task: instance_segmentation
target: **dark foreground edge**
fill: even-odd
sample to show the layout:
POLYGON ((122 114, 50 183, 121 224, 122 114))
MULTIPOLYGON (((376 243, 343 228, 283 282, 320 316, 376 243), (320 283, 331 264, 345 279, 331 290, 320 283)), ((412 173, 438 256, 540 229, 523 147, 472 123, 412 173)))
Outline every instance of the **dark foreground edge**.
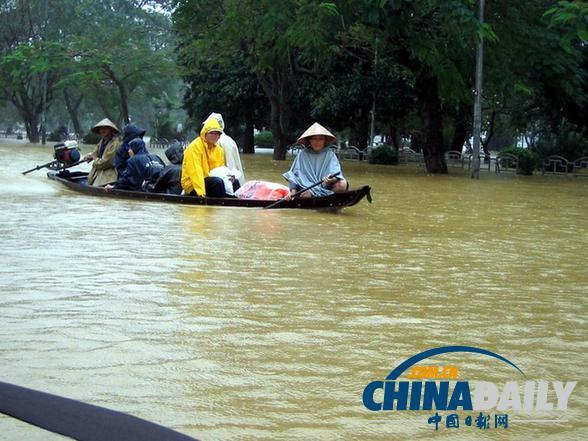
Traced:
POLYGON ((6 383, 0 381, 0 413, 7 415, 36 426, 77 440, 90 441, 196 441, 193 438, 149 421, 124 413, 66 398, 6 383))
MULTIPOLYGON (((89 195, 140 200, 146 200, 191 205, 222 206, 231 207, 262 208, 272 204, 274 200, 251 200, 232 198, 213 198, 154 193, 140 192, 113 189, 108 191, 101 187, 95 187, 86 185, 87 172, 70 172, 66 170, 61 172, 48 172, 48 178, 58 182, 75 191, 89 195)), ((312 198, 302 198, 280 204, 278 208, 319 209, 338 209, 355 205, 367 196, 369 201, 370 186, 362 186, 356 190, 334 194, 329 196, 312 198)))

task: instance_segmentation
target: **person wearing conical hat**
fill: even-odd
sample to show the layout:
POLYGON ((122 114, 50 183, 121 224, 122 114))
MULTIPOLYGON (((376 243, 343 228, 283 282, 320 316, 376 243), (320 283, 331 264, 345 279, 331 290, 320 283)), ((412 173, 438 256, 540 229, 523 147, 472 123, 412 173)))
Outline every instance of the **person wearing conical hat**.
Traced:
POLYGON ((322 180, 322 184, 304 192, 300 197, 326 196, 335 193, 344 192, 349 187, 341 172, 341 166, 335 153, 329 146, 336 143, 336 137, 328 130, 320 124, 315 122, 298 138, 297 143, 307 147, 300 151, 294 160, 289 171, 283 174, 284 178, 288 181, 292 195, 307 187, 311 186, 322 180), (329 178, 332 174, 341 173, 335 178, 329 178))
POLYGON ((94 133, 100 134, 101 139, 95 150, 84 157, 85 160, 89 162, 93 161, 91 170, 88 175, 88 185, 97 186, 102 186, 117 181, 117 174, 113 162, 116 151, 120 144, 120 142, 116 136, 121 132, 114 123, 106 118, 96 124, 91 130, 94 133))

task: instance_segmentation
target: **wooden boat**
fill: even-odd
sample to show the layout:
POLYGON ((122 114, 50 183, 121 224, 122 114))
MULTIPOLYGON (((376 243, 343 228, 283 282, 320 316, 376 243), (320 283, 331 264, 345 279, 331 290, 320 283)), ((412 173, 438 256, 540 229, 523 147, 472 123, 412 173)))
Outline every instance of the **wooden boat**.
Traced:
MULTIPOLYGON (((107 190, 102 187, 87 186, 87 172, 70 172, 66 170, 58 172, 48 172, 48 178, 60 183, 73 190, 81 193, 96 196, 155 201, 191 205, 223 206, 232 207, 262 208, 274 204, 274 200, 254 200, 231 198, 215 198, 168 194, 143 192, 115 189, 107 190)), ((340 193, 336 193, 329 196, 308 198, 300 198, 279 204, 276 208, 321 209, 338 209, 355 205, 365 197, 371 202, 370 186, 362 186, 356 190, 340 193)))

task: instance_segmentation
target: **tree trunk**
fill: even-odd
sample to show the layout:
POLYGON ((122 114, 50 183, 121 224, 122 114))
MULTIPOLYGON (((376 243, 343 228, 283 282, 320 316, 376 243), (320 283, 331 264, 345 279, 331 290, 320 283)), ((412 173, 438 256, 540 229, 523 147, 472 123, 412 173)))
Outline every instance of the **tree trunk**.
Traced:
POLYGON ((370 136, 370 109, 366 108, 362 109, 362 113, 359 117, 359 128, 358 126, 359 137, 357 147, 364 152, 368 147, 370 136))
POLYGON ((115 84, 116 84, 119 92, 120 102, 120 108, 123 120, 125 125, 130 123, 130 119, 128 105, 128 92, 126 86, 123 81, 115 80, 115 84))
MULTIPOLYGON (((392 147, 395 149, 393 150, 399 151, 399 150, 401 146, 401 141, 400 134, 396 127, 392 127, 390 131, 389 139, 390 139, 392 147)), ((389 144, 388 140, 387 140, 386 144, 389 144)))
POLYGON ((272 105, 271 130, 274 142, 274 146, 273 157, 274 160, 286 160, 287 148, 288 146, 283 131, 279 122, 279 112, 280 114, 279 105, 278 108, 274 109, 275 105, 272 105))
POLYGON ((40 141, 39 116, 41 115, 27 112, 21 112, 21 115, 24 121, 27 134, 27 139, 28 137, 30 143, 39 143, 40 141))
POLYGON ((27 89, 23 84, 17 93, 7 93, 5 87, 3 90, 5 94, 9 97, 9 101, 15 106, 25 125, 28 140, 32 143, 39 143, 40 139, 40 133, 39 126, 41 111, 41 106, 40 101, 36 103, 37 96, 30 97, 27 89))
POLYGON ((70 94, 67 89, 64 89, 64 98, 67 109, 71 120, 74 127, 74 131, 78 139, 82 139, 84 135, 79 119, 78 111, 84 95, 80 95, 77 100, 73 100, 70 94))
POLYGON ((271 108, 270 123, 270 128, 274 142, 273 160, 285 160, 287 151, 288 143, 287 139, 290 120, 290 108, 291 90, 290 83, 292 80, 288 65, 283 66, 275 66, 268 78, 258 73, 258 79, 267 98, 269 99, 271 108))
POLYGON ((39 143, 40 141, 40 130, 38 126, 38 123, 34 122, 25 121, 25 125, 27 133, 27 137, 28 137, 30 143, 39 143))
POLYGON ((113 81, 117 88, 119 96, 120 104, 120 109, 121 115, 124 125, 129 124, 130 120, 128 105, 129 92, 123 79, 118 78, 112 69, 108 64, 103 64, 102 68, 106 74, 107 77, 113 81))
POLYGON ((442 123, 442 113, 440 100, 438 90, 438 82, 436 77, 430 73, 425 71, 418 74, 416 79, 415 86, 418 101, 420 118, 423 130, 423 150, 426 169, 428 173, 435 174, 447 174, 448 170, 444 155, 445 151, 443 142, 442 123))
POLYGON ((460 107, 457 112, 455 123, 455 129, 453 137, 451 142, 450 149, 461 152, 470 132, 470 120, 469 118, 470 112, 467 112, 465 107, 460 107))
POLYGON ((480 139, 483 151, 486 157, 490 156, 489 149, 489 145, 494 136, 495 128, 495 124, 497 113, 495 110, 493 110, 490 117, 489 122, 489 126, 486 139, 480 139))
POLYGON ((100 93, 96 94, 96 99, 105 116, 112 121, 119 124, 120 120, 113 116, 108 107, 104 101, 101 97, 100 93))
POLYGON ((253 117, 251 113, 247 113, 245 120, 245 129, 243 147, 243 154, 255 154, 254 141, 254 126, 253 117))
POLYGON ((270 127, 274 142, 273 160, 285 160, 288 146, 287 137, 287 132, 289 121, 289 112, 288 105, 279 102, 277 98, 270 99, 271 105, 270 127))
POLYGON ((363 151, 363 150, 367 149, 370 136, 370 123, 371 101, 369 102, 365 102, 359 110, 355 117, 356 125, 352 129, 350 136, 350 144, 363 151))
POLYGON ((422 138, 420 133, 412 133, 410 137, 410 148, 415 152, 420 153, 422 150, 422 138))

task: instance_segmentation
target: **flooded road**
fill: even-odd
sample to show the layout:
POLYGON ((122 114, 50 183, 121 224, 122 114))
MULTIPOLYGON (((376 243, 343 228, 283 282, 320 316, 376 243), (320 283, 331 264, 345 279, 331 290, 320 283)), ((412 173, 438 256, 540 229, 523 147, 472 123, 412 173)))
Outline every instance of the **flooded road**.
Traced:
MULTIPOLYGON (((0 140, 0 344, 2 380, 127 412, 203 439, 431 439, 586 439, 588 423, 587 395, 583 373, 588 362, 587 327, 588 298, 588 181, 577 178, 482 174, 480 181, 471 181, 461 172, 431 178, 406 166, 389 167, 343 162, 344 171, 353 186, 371 184, 374 204, 364 202, 341 213, 184 206, 81 196, 46 179, 44 170, 23 177, 19 172, 51 160, 51 148, 9 145, 0 140), (391 369, 419 351, 446 345, 475 345, 507 357, 526 373, 527 379, 497 360, 466 354, 437 357, 432 363, 457 364, 465 379, 497 382, 535 380, 578 381, 566 412, 512 412, 509 417, 520 420, 565 420, 553 423, 510 423, 508 430, 464 428, 436 432, 427 422, 430 412, 369 412, 362 404, 362 390, 371 381, 384 379, 391 369)), ((278 181, 288 163, 276 163, 266 156, 243 157, 249 178, 278 181)), ((0 440, 61 439, 7 417, 0 417, 0 440)))

